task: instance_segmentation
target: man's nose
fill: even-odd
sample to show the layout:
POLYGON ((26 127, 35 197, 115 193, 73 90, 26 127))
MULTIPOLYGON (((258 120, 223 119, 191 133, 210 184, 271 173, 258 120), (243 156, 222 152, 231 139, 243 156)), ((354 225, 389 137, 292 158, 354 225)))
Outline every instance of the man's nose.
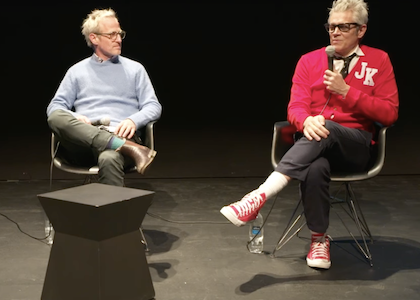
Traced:
POLYGON ((337 25, 334 29, 335 30, 331 33, 334 35, 338 35, 342 33, 341 32, 339 28, 338 27, 337 25))

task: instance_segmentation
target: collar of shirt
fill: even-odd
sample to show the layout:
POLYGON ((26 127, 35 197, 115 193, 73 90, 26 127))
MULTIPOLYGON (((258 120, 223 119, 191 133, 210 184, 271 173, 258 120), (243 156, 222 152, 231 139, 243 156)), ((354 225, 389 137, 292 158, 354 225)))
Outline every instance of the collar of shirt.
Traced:
MULTIPOLYGON (((351 71, 356 64, 360 56, 364 56, 365 55, 359 46, 358 44, 355 49, 352 51, 350 55, 354 53, 356 53, 356 55, 351 61, 349 67, 349 72, 351 71)), ((341 59, 334 59, 334 70, 339 73, 343 67, 344 65, 344 61, 341 59)))
MULTIPOLYGON (((95 60, 96 61, 100 63, 102 63, 107 60, 105 60, 101 58, 95 53, 92 53, 95 55, 93 56, 95 60)), ((114 56, 109 59, 112 63, 114 63, 118 62, 118 55, 114 56)))
POLYGON ((95 53, 94 52, 94 57, 97 62, 102 63, 104 60, 101 58, 95 53))

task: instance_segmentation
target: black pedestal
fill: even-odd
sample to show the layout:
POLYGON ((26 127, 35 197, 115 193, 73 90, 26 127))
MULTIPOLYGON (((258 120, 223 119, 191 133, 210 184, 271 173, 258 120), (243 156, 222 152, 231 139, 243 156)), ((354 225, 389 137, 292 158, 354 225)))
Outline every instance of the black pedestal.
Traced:
POLYGON ((39 200, 55 230, 55 236, 51 251, 41 298, 43 300, 147 300, 154 299, 155 293, 144 251, 144 246, 141 242, 142 238, 139 229, 154 196, 154 192, 95 183, 38 195, 39 200))

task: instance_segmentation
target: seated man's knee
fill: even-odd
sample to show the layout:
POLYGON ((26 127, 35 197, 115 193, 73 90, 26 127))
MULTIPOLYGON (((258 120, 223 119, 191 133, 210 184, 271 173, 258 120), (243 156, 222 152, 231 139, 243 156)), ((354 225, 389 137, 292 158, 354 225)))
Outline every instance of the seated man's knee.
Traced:
POLYGON ((333 129, 334 129, 337 124, 336 122, 329 120, 325 120, 325 128, 329 130, 329 131, 333 129))
POLYGON ((338 135, 342 134, 343 132, 344 127, 342 125, 330 120, 326 120, 325 124, 325 128, 330 132, 329 137, 332 138, 336 137, 338 135))
POLYGON ((61 110, 56 110, 51 113, 47 118, 47 122, 50 128, 54 131, 55 131, 60 128, 68 125, 69 117, 74 117, 71 115, 72 114, 65 111, 60 109, 61 110))

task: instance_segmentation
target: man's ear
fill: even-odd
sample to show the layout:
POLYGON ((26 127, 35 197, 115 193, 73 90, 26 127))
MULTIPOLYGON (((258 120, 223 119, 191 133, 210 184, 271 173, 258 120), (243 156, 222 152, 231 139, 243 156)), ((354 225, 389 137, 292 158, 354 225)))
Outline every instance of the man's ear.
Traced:
POLYGON ((92 44, 94 45, 98 45, 98 36, 93 33, 90 33, 89 36, 89 38, 92 44))
POLYGON ((364 24, 360 26, 357 34, 359 39, 363 38, 363 37, 365 34, 367 30, 367 26, 368 25, 364 24))

